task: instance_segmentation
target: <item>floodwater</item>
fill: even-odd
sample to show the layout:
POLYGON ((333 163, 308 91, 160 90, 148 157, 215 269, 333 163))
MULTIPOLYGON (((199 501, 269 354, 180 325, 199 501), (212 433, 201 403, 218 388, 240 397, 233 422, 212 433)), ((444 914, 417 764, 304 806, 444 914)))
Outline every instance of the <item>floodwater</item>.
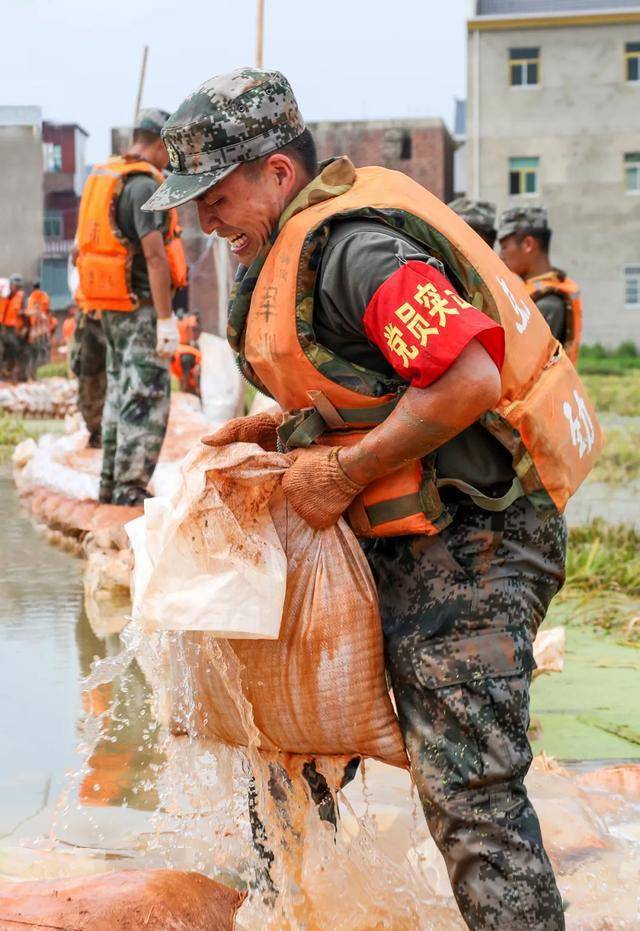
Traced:
MULTIPOLYGON (((18 879, 82 875, 125 866, 166 866, 198 870, 238 886, 250 881, 252 852, 247 825, 247 766, 241 755, 191 743, 179 737, 161 739, 153 711, 153 669, 121 658, 132 649, 117 636, 96 638, 83 611, 82 561, 47 544, 21 510, 7 467, 0 474, 1 587, 0 616, 0 876, 18 879), (91 664, 97 656, 102 661, 91 676, 91 664)), ((291 896, 304 892, 303 909, 290 899, 286 921, 271 917, 254 895, 240 911, 238 925, 244 931, 267 928, 404 929, 451 931, 464 927, 455 911, 444 865, 429 835, 406 772, 369 762, 339 799, 342 816, 336 835, 310 813, 299 815, 304 846, 291 896)), ((575 774, 542 764, 528 780, 563 893, 570 903, 566 926, 573 931, 640 928, 640 806, 607 785, 577 785, 575 774)), ((543 731, 551 726, 543 714, 551 710, 540 702, 543 731)))

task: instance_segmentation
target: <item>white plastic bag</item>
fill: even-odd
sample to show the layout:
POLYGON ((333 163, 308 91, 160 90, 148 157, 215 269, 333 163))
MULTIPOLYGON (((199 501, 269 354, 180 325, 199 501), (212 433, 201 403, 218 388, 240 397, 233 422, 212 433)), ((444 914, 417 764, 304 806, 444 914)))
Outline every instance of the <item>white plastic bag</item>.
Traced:
POLYGON ((253 444, 236 444, 219 450, 199 444, 185 458, 179 487, 172 497, 146 499, 144 515, 126 526, 134 554, 133 617, 145 630, 204 631, 226 638, 278 639, 286 588, 286 558, 267 506, 288 460, 268 454, 253 444))

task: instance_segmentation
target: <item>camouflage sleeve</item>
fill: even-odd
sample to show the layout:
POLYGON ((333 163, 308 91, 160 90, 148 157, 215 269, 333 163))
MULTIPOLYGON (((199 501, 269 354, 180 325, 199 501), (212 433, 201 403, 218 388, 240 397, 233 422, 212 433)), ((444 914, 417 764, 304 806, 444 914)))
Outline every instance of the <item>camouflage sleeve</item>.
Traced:
POLYGON ((536 303, 549 326, 555 338, 562 342, 564 340, 566 327, 566 311, 563 299, 557 294, 549 294, 540 298, 536 303))

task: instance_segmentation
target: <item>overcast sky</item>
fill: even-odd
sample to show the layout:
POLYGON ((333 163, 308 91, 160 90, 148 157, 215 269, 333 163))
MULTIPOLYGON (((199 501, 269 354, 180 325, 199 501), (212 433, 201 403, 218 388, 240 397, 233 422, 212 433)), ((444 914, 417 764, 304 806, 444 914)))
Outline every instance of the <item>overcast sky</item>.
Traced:
MULTIPOLYGON (((109 155, 109 127, 131 124, 144 43, 150 46, 143 104, 173 110, 190 91, 211 76, 255 61, 256 0, 106 0, 0 0, 0 103, 4 105, 40 105, 45 119, 78 123, 90 133, 87 157, 93 163, 109 155)), ((284 71, 292 84, 303 113, 307 120, 442 116, 451 129, 455 97, 465 97, 465 22, 469 0, 335 0, 313 3, 302 0, 266 0, 264 65, 284 71)))

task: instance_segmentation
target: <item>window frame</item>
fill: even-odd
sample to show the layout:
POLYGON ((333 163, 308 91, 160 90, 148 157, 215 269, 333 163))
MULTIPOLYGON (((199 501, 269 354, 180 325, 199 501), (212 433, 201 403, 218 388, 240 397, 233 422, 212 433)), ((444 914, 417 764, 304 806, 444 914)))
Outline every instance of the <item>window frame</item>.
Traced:
POLYGON ((636 196, 640 195, 640 151, 636 152, 630 152, 624 153, 623 164, 623 180, 625 194, 636 196), (634 173, 636 180, 636 187, 630 187, 628 183, 629 174, 634 173), (630 156, 635 156, 635 158, 630 158, 630 156))
POLYGON ((625 42, 623 61, 623 75, 625 83, 627 84, 640 86, 640 41, 625 42), (638 76, 633 79, 628 76, 630 60, 636 60, 637 66, 638 76), (634 45, 639 47, 636 49, 629 49, 634 45))
POLYGON ((518 90, 539 88, 541 85, 541 51, 540 47, 526 46, 508 48, 507 69, 508 84, 510 88, 514 88, 518 90), (518 83, 513 83, 513 74, 515 66, 521 68, 521 76, 526 78, 528 66, 534 64, 536 67, 536 82, 532 83, 525 81, 518 83), (512 58, 512 52, 529 50, 527 49, 535 50, 537 53, 535 57, 526 57, 512 58))
POLYGON ((64 239, 64 219, 62 211, 58 210, 54 210, 52 211, 45 211, 43 218, 43 235, 45 239, 54 239, 59 240, 64 239), (51 222, 59 224, 59 234, 48 233, 46 227, 47 223, 53 223, 51 222))
POLYGON ((640 310, 640 262, 636 263, 624 264, 623 269, 624 297, 624 305, 625 309, 634 310, 640 310), (637 289, 637 301, 631 304, 627 299, 627 286, 630 280, 634 281, 637 289))
POLYGON ((508 196, 513 197, 537 197, 540 193, 540 156, 511 156, 508 160, 508 196), (512 167, 512 162, 520 159, 535 159, 537 163, 534 167, 530 166, 517 168, 512 167), (526 191, 526 179, 527 175, 533 175, 535 182, 535 186, 533 191, 526 191), (519 175, 519 190, 516 194, 510 189, 513 175, 519 175))

